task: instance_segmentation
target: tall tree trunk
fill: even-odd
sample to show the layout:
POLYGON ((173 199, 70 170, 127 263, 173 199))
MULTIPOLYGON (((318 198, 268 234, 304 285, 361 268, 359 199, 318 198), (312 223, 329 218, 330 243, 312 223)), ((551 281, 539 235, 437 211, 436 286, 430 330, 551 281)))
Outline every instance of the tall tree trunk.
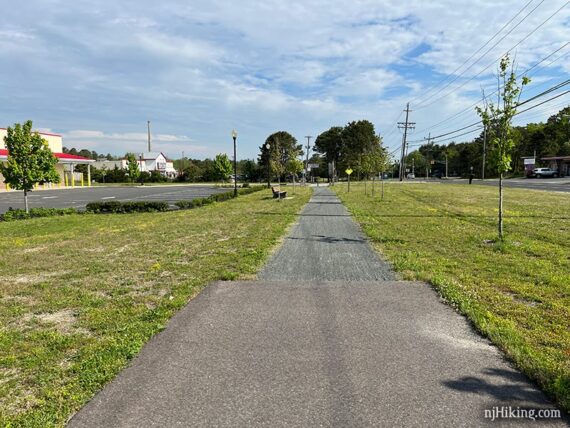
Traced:
POLYGON ((28 200, 27 190, 24 190, 25 207, 26 214, 27 213, 29 213, 29 209, 28 200))
POLYGON ((499 239, 503 241, 503 173, 500 173, 499 178, 499 222, 498 227, 499 239))

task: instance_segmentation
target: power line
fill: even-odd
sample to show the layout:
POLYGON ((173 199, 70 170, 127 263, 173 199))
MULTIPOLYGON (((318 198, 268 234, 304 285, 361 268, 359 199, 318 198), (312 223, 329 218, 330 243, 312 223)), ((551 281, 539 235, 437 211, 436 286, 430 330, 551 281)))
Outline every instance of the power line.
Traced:
POLYGON ((570 79, 569 79, 565 81, 564 81, 545 91, 524 101, 517 104, 517 107, 527 104, 527 103, 554 91, 563 87, 569 84, 570 84, 570 79))
POLYGON ((490 67, 518 46, 532 35, 539 29, 549 21, 556 15, 565 7, 570 3, 568 0, 566 3, 535 28, 522 39, 513 46, 507 51, 494 61, 485 67, 478 73, 470 78, 459 86, 453 90, 432 101, 428 104, 418 107, 418 109, 429 107, 438 101, 446 97, 462 88, 484 72, 490 67))
POLYGON ((404 112, 402 111, 401 111, 394 121, 389 122, 395 124, 390 128, 391 130, 389 133, 384 136, 384 139, 388 139, 391 135, 393 135, 396 130, 398 129, 397 125, 397 121, 400 119, 404 112))
MULTIPOLYGON (((449 117, 431 126, 424 128, 419 132, 424 132, 428 130, 433 129, 443 124, 448 122, 453 119, 468 111, 472 111, 474 107, 478 105, 480 101, 478 101, 473 104, 449 117)), ((566 42, 566 43, 542 59, 531 67, 520 73, 517 77, 521 77, 530 71, 534 69, 539 65, 560 51, 569 45, 570 45, 570 42, 566 42)), ((543 66, 534 71, 536 71, 549 66, 555 62, 569 55, 570 55, 570 52, 567 53, 556 58, 551 61, 547 64, 543 66)), ((497 88, 493 91, 485 98, 488 98, 497 93, 497 88)))
MULTIPOLYGON (((517 103, 516 108, 517 108, 537 99, 546 95, 552 92, 570 84, 570 78, 524 101, 517 103)), ((450 135, 475 126, 480 125, 481 121, 478 121, 463 127, 432 137, 432 139, 438 139, 438 140, 442 137, 450 135)), ((515 116, 521 114, 562 96, 570 92, 570 91, 566 91, 538 104, 536 104, 524 110, 516 112, 515 116)), ((450 138, 450 139, 467 134, 465 133, 450 138)), ((414 140, 413 142, 424 141, 422 140, 414 140)), ((474 132, 472 131, 467 132, 467 133, 474 132)))
MULTIPOLYGON (((481 60, 493 49, 510 34, 536 10, 545 0, 542 0, 514 26, 483 54, 476 59, 471 65, 464 70, 447 84, 431 95, 426 99, 418 103, 420 106, 418 109, 425 108, 420 105, 425 103, 451 85, 481 60)), ((447 77, 444 81, 451 76, 462 67, 475 55, 479 52, 521 13, 533 0, 531 0, 504 26, 484 45, 459 67, 447 77)))
POLYGON ((558 98, 562 96, 570 93, 570 90, 568 90, 544 101, 528 108, 519 112, 516 113, 516 115, 521 114, 528 111, 533 109, 548 102, 558 98))

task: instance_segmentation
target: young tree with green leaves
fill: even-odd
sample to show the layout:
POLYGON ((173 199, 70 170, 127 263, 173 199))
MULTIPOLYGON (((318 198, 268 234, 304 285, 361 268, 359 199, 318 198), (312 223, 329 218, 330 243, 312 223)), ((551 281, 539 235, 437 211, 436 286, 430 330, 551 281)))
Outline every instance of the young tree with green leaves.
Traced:
POLYGON ((373 183, 372 184, 372 194, 374 194, 374 190, 375 178, 378 173, 384 172, 388 158, 387 151, 381 146, 381 137, 376 137, 372 146, 366 150, 366 152, 361 156, 360 167, 365 180, 365 194, 367 194, 367 180, 372 176, 373 183))
POLYGON ((132 153, 127 153, 126 155, 127 165, 127 169, 128 175, 130 182, 134 182, 138 179, 140 172, 138 162, 135 155, 132 153))
POLYGON ((42 138, 38 132, 32 132, 32 121, 28 120, 23 125, 15 124, 13 128, 7 127, 7 134, 4 138, 4 142, 8 152, 8 156, 6 164, 0 163, 0 172, 4 177, 4 182, 17 190, 23 190, 24 194, 25 208, 26 212, 29 212, 28 198, 28 192, 31 191, 36 184, 46 182, 59 183, 60 177, 55 168, 57 160, 49 148, 47 141, 42 138))
MULTIPOLYGON (((215 175, 217 180, 225 181, 233 173, 233 169, 232 164, 228 157, 224 152, 224 154, 220 153, 215 157, 213 166, 215 175)), ((234 179, 238 179, 235 176, 234 179)))
POLYGON ((498 79, 498 96, 497 105, 490 103, 485 106, 487 108, 476 107, 476 111, 482 119, 483 125, 486 126, 492 136, 490 143, 491 164, 496 170, 499 176, 499 199, 498 232, 500 241, 504 238, 503 223, 503 178, 505 173, 511 170, 512 152, 515 144, 512 135, 512 120, 516 113, 523 87, 530 83, 530 79, 524 76, 519 86, 508 54, 500 60, 498 79))
POLYGON ((293 193, 295 190, 295 179, 298 174, 302 173, 304 166, 302 161, 296 158, 291 158, 287 164, 287 172, 291 174, 292 175, 293 185, 293 193))

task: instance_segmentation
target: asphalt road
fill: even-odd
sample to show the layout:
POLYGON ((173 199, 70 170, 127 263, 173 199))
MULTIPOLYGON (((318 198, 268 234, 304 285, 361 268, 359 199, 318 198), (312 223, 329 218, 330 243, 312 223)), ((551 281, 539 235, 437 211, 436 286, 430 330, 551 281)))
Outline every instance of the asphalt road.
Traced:
MULTIPOLYGON (((485 409, 553 408, 545 396, 506 361, 495 347, 475 333, 465 319, 443 303, 426 283, 399 281, 361 281, 364 274, 384 278, 388 266, 360 249, 368 246, 355 226, 349 226, 346 213, 329 190, 320 187, 291 234, 295 239, 286 240, 257 281, 216 283, 209 286, 172 319, 165 330, 151 340, 132 364, 70 420, 69 427, 208 426, 300 426, 471 427, 498 424, 485 418, 485 409), (310 251, 317 253, 310 263, 324 261, 322 270, 310 269, 304 259, 310 251), (327 273, 330 268, 344 276, 338 281, 316 277, 316 273, 327 273), (299 270, 308 273, 296 273, 283 265, 284 258, 299 270), (287 273, 299 278, 277 281, 267 277, 281 278, 287 273), (368 260, 358 266, 354 251, 368 260), (330 259, 330 252, 344 254, 344 258, 330 259), (373 269, 375 273, 358 273, 362 269, 373 269), (340 264, 340 269, 331 267, 331 263, 340 264)), ((522 420, 505 420, 499 426, 520 426, 522 420)), ((568 420, 558 420, 546 426, 567 426, 568 420)), ((546 425, 536 421, 532 426, 546 425)))
MULTIPOLYGON (((28 194, 28 198, 30 207, 62 208, 71 207, 84 209, 87 203, 94 201, 116 200, 121 201, 166 201, 172 204, 179 200, 189 200, 201 197, 207 197, 214 193, 225 192, 232 189, 211 186, 165 185, 162 186, 89 187, 79 188, 33 191, 28 194)), ((24 201, 23 192, 0 192, 0 213, 6 212, 10 208, 24 208, 24 201)))
MULTIPOLYGON (((570 192, 570 177, 565 177, 561 178, 524 178, 508 179, 504 180, 505 187, 529 189, 547 191, 566 192, 570 192)), ((498 186, 498 179, 489 179, 485 180, 473 180, 473 184, 477 185, 498 186)), ((468 180, 458 180, 454 179, 452 180, 437 180, 436 182, 456 184, 459 183, 464 184, 468 184, 468 180)))

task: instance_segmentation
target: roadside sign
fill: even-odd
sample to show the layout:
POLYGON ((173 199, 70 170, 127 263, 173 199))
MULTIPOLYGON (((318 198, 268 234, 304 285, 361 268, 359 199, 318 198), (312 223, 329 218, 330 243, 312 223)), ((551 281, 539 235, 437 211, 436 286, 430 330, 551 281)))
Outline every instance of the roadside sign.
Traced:
POLYGON ((316 163, 309 163, 308 166, 310 168, 319 168, 320 164, 316 163))
POLYGON ((349 168, 345 170, 345 173, 350 176, 351 175, 353 171, 353 170, 349 168))

